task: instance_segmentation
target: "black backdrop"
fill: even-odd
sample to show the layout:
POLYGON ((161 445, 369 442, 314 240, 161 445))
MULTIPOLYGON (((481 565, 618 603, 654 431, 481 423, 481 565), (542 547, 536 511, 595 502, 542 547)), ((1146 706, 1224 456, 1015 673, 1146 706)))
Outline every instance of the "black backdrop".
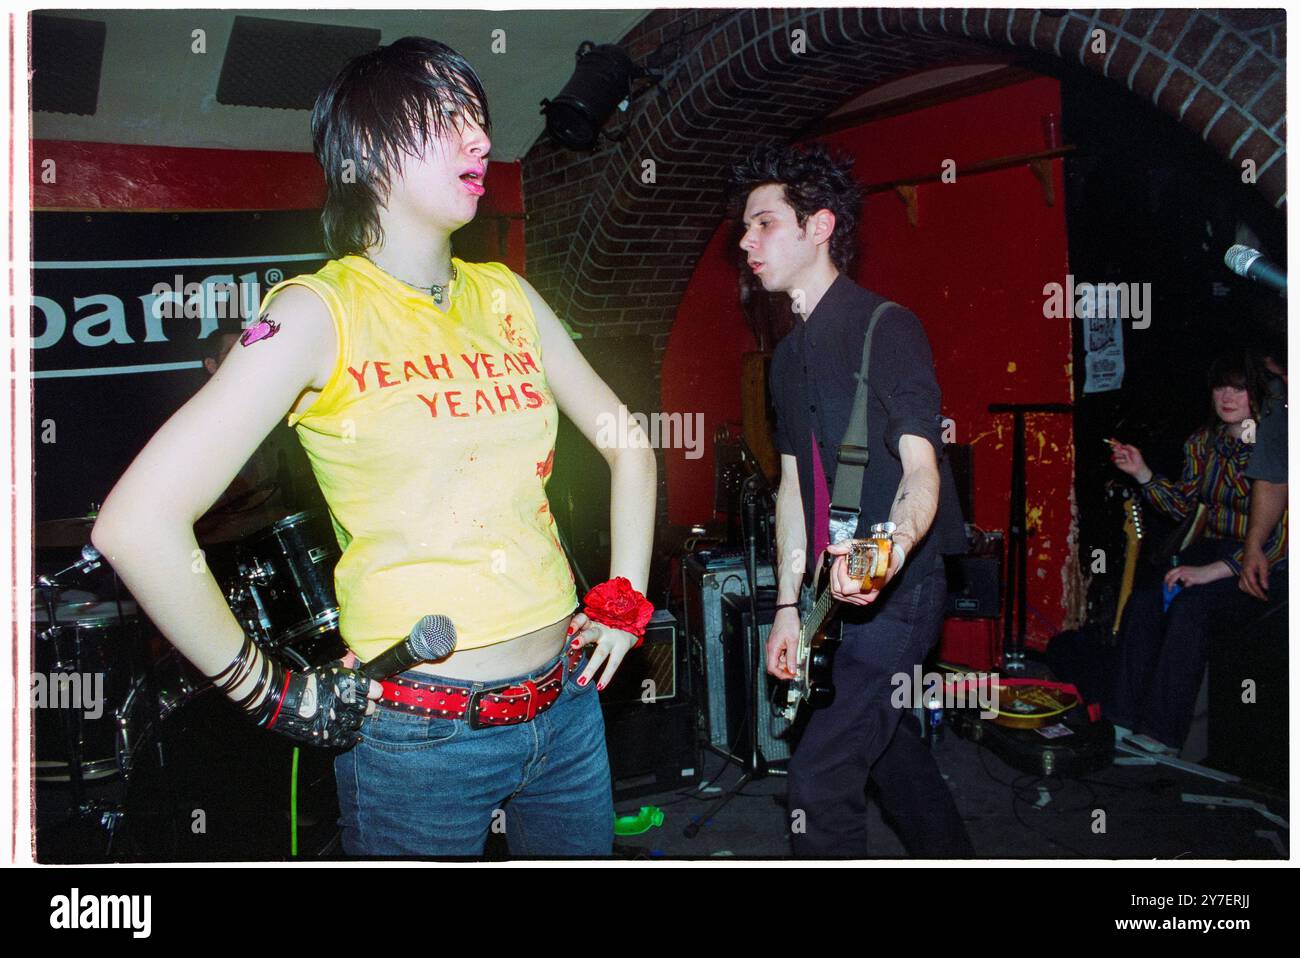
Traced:
POLYGON ((207 381, 201 358, 214 345, 216 330, 236 332, 241 328, 241 316, 209 294, 207 315, 226 314, 223 318, 165 318, 148 322, 149 297, 156 284, 201 283, 212 277, 230 276, 250 284, 244 298, 252 310, 276 279, 318 269, 323 248, 318 210, 280 212, 190 213, 106 213, 36 212, 33 223, 34 303, 32 322, 33 348, 33 514, 37 521, 85 514, 91 502, 101 503, 130 462, 161 424, 207 381), (190 368, 167 369, 168 364, 189 364, 190 368), (135 371, 102 374, 125 366, 135 371), (253 262, 220 262, 248 258, 253 262))

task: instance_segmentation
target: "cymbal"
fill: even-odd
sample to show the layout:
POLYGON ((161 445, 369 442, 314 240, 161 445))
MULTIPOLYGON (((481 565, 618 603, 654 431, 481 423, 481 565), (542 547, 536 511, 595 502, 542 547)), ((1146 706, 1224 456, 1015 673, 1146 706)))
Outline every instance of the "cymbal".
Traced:
POLYGON ((75 548, 90 544, 90 533, 96 519, 93 515, 73 518, 48 520, 34 524, 33 535, 34 545, 38 548, 57 548, 70 547, 75 548))
POLYGON ((260 507, 245 512, 209 513, 202 517, 195 525, 195 533, 197 541, 204 545, 224 544, 238 541, 273 524, 288 515, 285 511, 260 507))
MULTIPOLYGON (((238 510, 220 506, 209 511, 196 522, 194 529, 197 541, 205 545, 235 542, 280 520, 288 514, 284 509, 268 507, 264 501, 250 509, 238 510)), ((36 548, 79 548, 90 544, 90 534, 98 516, 94 515, 42 521, 33 525, 33 541, 36 548)))
MULTIPOLYGON (((56 605, 55 614, 59 623, 63 625, 92 625, 117 620, 119 611, 117 602, 109 600, 86 603, 60 603, 56 605)), ((132 619, 138 615, 138 607, 135 602, 124 599, 121 603, 121 616, 132 619)), ((34 621, 38 624, 49 624, 49 616, 46 608, 38 606, 33 611, 34 621)))

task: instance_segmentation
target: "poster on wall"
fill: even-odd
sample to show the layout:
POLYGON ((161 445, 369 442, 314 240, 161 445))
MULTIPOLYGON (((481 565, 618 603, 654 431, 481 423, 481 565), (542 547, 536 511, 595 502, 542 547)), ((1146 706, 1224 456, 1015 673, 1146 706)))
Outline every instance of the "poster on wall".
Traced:
POLYGON ((1084 393, 1099 393, 1118 389, 1122 386, 1124 374, 1122 319, 1116 316, 1102 315, 1083 316, 1085 351, 1085 374, 1084 393))
POLYGON ((161 424, 207 381, 204 357, 215 356, 220 332, 237 332, 254 320, 262 295, 283 278, 316 271, 326 259, 317 210, 282 212, 196 213, 95 213, 37 212, 34 217, 33 303, 31 320, 33 387, 33 510, 36 521, 84 515, 103 499, 126 467, 161 424))

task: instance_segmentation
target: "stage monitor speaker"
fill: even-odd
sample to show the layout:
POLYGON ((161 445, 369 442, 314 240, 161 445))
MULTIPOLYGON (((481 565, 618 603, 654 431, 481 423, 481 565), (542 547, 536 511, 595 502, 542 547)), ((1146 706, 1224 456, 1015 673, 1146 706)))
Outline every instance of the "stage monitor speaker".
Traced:
POLYGON ((768 762, 789 759, 792 747, 787 737, 791 724, 772 703, 785 707, 787 683, 768 674, 765 667, 765 649, 775 613, 775 589, 760 589, 757 598, 758 620, 758 643, 752 650, 750 671, 746 671, 745 644, 751 641, 750 629, 751 609, 748 597, 728 596, 723 598, 723 645, 725 661, 727 752, 743 758, 748 753, 752 734, 747 709, 747 684, 752 683, 757 697, 757 748, 768 762))
POLYGON ((679 631, 676 620, 667 610, 657 610, 647 627, 644 644, 628 653, 611 683, 601 694, 606 728, 606 738, 615 800, 620 801, 643 795, 670 791, 697 783, 701 774, 701 751, 697 740, 695 710, 691 699, 686 661, 686 644, 679 631))

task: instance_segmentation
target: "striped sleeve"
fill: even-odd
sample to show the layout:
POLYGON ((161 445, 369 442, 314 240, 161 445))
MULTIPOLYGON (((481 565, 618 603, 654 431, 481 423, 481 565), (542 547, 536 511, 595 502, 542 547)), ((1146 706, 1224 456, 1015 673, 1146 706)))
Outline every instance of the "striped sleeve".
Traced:
MULTIPOLYGON (((1270 569, 1287 556, 1289 511, 1283 513, 1282 517, 1266 542, 1263 550, 1270 569)), ((1230 558, 1223 559, 1235 575, 1240 575, 1244 553, 1244 547, 1239 547, 1230 558)))
POLYGON ((1140 487, 1143 495, 1151 505, 1175 520, 1183 518, 1195 508, 1197 492, 1206 463, 1208 452, 1205 431, 1197 431, 1184 444, 1184 464, 1181 476, 1176 481, 1156 474, 1145 484, 1140 487))

